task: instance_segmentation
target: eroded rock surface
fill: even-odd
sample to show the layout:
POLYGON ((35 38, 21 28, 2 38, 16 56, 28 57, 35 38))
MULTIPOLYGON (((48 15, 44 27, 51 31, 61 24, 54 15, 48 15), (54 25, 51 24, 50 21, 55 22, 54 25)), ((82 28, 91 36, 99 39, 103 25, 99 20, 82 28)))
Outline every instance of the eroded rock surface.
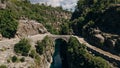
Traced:
POLYGON ((22 37, 34 35, 39 34, 43 34, 48 32, 46 28, 41 24, 33 20, 19 20, 19 24, 16 34, 17 37, 22 37))

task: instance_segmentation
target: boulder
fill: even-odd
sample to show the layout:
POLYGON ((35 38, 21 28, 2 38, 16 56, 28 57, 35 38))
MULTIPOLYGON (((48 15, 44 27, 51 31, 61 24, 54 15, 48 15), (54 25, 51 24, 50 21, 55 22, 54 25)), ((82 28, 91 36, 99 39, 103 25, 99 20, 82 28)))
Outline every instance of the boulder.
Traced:
POLYGON ((115 47, 116 41, 117 40, 108 39, 105 41, 105 45, 110 47, 111 48, 115 47))
POLYGON ((102 45, 104 43, 105 39, 101 34, 96 34, 92 36, 94 37, 93 38, 94 42, 93 40, 94 44, 98 45, 102 45))
POLYGON ((102 32, 99 30, 94 29, 93 32, 93 34, 100 34, 102 32))

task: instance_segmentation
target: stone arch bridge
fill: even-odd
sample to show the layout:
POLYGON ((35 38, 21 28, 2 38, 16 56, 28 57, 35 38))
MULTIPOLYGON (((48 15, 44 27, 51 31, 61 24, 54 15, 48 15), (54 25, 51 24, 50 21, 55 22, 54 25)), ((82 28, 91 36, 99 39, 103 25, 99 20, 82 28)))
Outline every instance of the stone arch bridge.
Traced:
MULTIPOLYGON (((37 35, 26 37, 30 39, 34 42, 39 41, 37 40, 42 40, 45 36, 49 36, 50 37, 54 39, 52 40, 61 39, 62 39, 68 42, 68 41, 70 37, 71 36, 76 37, 79 41, 81 43, 86 45, 87 49, 93 53, 98 55, 107 60, 110 62, 115 62, 119 64, 120 64, 120 56, 115 55, 101 49, 91 45, 84 40, 84 38, 72 35, 59 35, 45 34, 39 34, 37 35)), ((7 47, 13 48, 11 47, 15 46, 13 45, 19 42, 20 40, 20 38, 15 38, 11 39, 7 39, 0 41, 0 49, 4 47, 8 48, 7 47)), ((5 57, 0 57, 1 58, 2 58, 1 60, 0 58, 0 62, 2 60, 4 60, 5 57)))
POLYGON ((73 35, 48 35, 51 39, 52 37, 53 42, 54 41, 57 39, 62 39, 66 41, 67 43, 69 40, 69 38, 73 35))

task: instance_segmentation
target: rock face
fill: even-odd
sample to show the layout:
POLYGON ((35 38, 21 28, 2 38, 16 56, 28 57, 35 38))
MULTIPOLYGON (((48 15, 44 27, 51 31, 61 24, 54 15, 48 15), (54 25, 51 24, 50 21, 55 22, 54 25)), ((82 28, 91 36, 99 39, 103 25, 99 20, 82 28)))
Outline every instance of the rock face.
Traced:
POLYGON ((54 47, 53 46, 48 48, 47 48, 45 52, 41 57, 41 60, 40 63, 41 61, 40 66, 39 68, 50 68, 51 64, 53 61, 52 57, 54 52, 54 47))
POLYGON ((6 4, 1 4, 0 2, 0 9, 5 9, 6 8, 6 4))
POLYGON ((115 47, 116 49, 116 45, 120 37, 119 35, 112 34, 103 32, 98 28, 85 28, 83 31, 83 36, 85 36, 89 41, 92 45, 98 46, 104 49, 105 48, 107 47, 107 51, 108 50, 112 52, 116 51, 115 47), (102 46, 103 45, 105 46, 102 46))
POLYGON ((95 40, 94 44, 95 43, 97 45, 102 45, 103 42, 104 44, 104 40, 105 40, 103 36, 100 34, 97 34, 93 35, 93 40, 95 40))
MULTIPOLYGON (((44 53, 41 55, 37 55, 41 58, 39 59, 37 59, 40 63, 41 64, 37 64, 35 60, 36 60, 37 57, 36 58, 32 58, 29 56, 23 56, 19 55, 14 52, 14 45, 20 41, 20 39, 18 38, 13 38, 15 39, 5 40, 1 41, 0 44, 0 65, 4 64, 5 65, 9 68, 50 68, 50 64, 52 63, 52 56, 54 52, 54 45, 48 46, 50 45, 46 46, 44 53), (19 59, 23 57, 25 58, 25 61, 23 62, 20 61, 16 62, 12 62, 11 56, 12 58, 13 56, 17 56, 18 60, 19 59), (38 66, 35 65, 40 65, 38 66)), ((36 42, 39 41, 43 40, 44 38, 47 34, 42 34, 44 35, 38 34, 40 35, 35 35, 27 38, 32 41, 30 42, 32 47, 31 49, 34 50, 35 48, 36 42)))
POLYGON ((33 20, 19 20, 19 24, 16 34, 17 37, 22 37, 34 35, 38 34, 42 34, 47 33, 47 29, 41 24, 33 20))

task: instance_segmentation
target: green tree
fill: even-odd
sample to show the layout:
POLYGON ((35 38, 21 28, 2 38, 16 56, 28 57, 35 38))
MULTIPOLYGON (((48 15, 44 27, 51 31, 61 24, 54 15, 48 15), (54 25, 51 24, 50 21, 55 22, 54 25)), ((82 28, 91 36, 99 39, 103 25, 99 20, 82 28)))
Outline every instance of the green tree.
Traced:
POLYGON ((5 37, 9 38, 14 37, 15 34, 17 29, 18 23, 15 19, 14 20, 13 14, 10 10, 6 10, 4 11, 5 10, 0 10, 0 33, 5 37))

